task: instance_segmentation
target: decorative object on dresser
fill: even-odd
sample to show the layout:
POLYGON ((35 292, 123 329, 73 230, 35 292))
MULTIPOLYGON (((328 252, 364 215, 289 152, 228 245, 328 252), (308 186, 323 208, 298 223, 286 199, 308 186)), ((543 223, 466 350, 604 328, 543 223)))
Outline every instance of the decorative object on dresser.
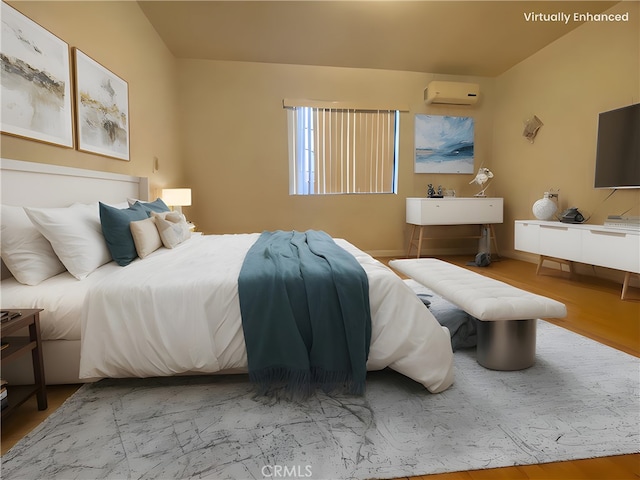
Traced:
POLYGON ((486 197, 485 192, 488 187, 490 180, 495 176, 488 168, 480 167, 475 178, 468 183, 471 184, 476 183, 482 187, 482 190, 474 195, 476 197, 486 197))
POLYGON ((558 193, 551 192, 544 192, 543 198, 538 200, 534 203, 532 207, 532 211, 535 217, 540 220, 551 220, 558 209, 558 193))
POLYGON ((78 150, 128 161, 130 157, 129 124, 129 109, 128 86, 127 82, 116 75, 75 47, 77 129, 78 133, 78 150))
POLYGON ((69 148, 73 148, 73 125, 69 45, 4 2, 1 3, 2 35, 1 53, 2 73, 0 79, 1 117, 1 131, 5 133, 69 148))
POLYGON ((406 223, 412 226, 406 256, 410 258, 413 247, 417 248, 417 258, 419 258, 422 250, 423 240, 437 238, 424 236, 425 227, 449 225, 481 225, 479 236, 466 236, 462 238, 481 238, 481 251, 490 252, 490 241, 493 240, 495 252, 499 257, 493 224, 503 222, 503 198, 473 197, 466 198, 460 197, 445 197, 443 198, 406 198, 406 223), (416 241, 416 229, 418 229, 418 237, 416 241))
POLYGON ((620 228, 627 229, 640 230, 640 216, 627 216, 621 215, 609 215, 603 224, 607 227, 620 228))
POLYGON ((549 221, 527 220, 520 220, 515 222, 515 249, 540 255, 536 274, 542 273, 543 262, 547 260, 567 265, 571 274, 573 270, 573 262, 621 270, 625 272, 621 295, 622 300, 627 297, 631 273, 640 274, 640 230, 618 228, 602 225, 571 224, 549 221))
POLYGON ((439 185, 437 191, 434 187, 433 184, 428 184, 427 193, 427 197, 430 198, 442 198, 443 196, 443 190, 441 185, 439 185))
POLYGON ((2 340, 1 360, 2 370, 9 363, 18 358, 31 352, 32 368, 34 383, 30 385, 6 386, 3 382, 2 419, 8 416, 20 405, 32 396, 36 394, 38 410, 45 410, 47 406, 46 388, 39 321, 39 314, 42 309, 25 309, 20 311, 8 310, 8 320, 1 323, 0 336, 2 340), (26 328, 29 332, 28 336, 11 336, 26 328))
POLYGON ((577 207, 571 207, 563 211, 559 216, 559 221, 563 223, 574 224, 578 224, 586 222, 589 219, 585 219, 584 215, 579 211, 577 207))

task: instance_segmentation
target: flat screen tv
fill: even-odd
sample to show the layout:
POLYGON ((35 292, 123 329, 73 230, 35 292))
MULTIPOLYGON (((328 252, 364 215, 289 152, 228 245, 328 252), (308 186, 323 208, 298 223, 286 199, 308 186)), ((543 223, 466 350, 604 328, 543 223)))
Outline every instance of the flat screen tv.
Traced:
POLYGON ((640 188, 640 103, 599 114, 594 188, 640 188))

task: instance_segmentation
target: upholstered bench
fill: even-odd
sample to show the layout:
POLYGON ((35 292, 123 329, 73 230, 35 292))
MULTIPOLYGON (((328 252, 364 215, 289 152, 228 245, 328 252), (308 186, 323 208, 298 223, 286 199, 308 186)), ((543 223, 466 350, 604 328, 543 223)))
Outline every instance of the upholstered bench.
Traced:
POLYGON ((446 262, 435 259, 418 259, 394 260, 389 263, 391 267, 415 280, 479 320, 478 325, 477 361, 486 368, 497 370, 518 370, 530 367, 535 361, 536 337, 536 323, 538 318, 561 318, 566 316, 566 308, 563 303, 519 289, 503 282, 498 281, 446 262))

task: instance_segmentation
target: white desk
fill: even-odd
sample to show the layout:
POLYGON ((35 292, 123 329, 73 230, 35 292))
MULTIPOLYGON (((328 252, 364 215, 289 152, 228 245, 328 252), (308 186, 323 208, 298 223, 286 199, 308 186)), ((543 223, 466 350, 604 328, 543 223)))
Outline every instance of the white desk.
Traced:
MULTIPOLYGON (((443 198, 406 198, 406 222, 412 225, 407 252, 409 258, 413 244, 417 246, 417 258, 419 258, 422 247, 422 241, 426 238, 423 231, 425 226, 448 225, 463 225, 467 224, 480 225, 482 229, 479 236, 468 236, 463 238, 481 238, 486 236, 493 239, 496 253, 499 254, 492 224, 503 222, 503 198, 475 197, 445 197, 443 198), (415 239, 416 227, 419 233, 417 243, 415 239)), ((490 248, 490 239, 487 237, 487 247, 490 248)))

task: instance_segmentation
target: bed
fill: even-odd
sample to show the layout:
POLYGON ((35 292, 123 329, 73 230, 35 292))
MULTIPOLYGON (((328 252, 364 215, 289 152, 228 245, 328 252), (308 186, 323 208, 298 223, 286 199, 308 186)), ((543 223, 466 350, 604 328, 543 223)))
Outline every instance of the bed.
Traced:
MULTIPOLYGON (((122 267, 112 260, 88 272, 64 270, 33 285, 26 285, 9 275, 3 265, 2 308, 42 308, 41 321, 46 380, 48 384, 88 382, 103 378, 146 377, 192 374, 236 373, 247 372, 247 357, 239 309, 237 279, 245 255, 260 236, 256 233, 226 235, 193 235, 171 248, 158 248, 122 267)), ((389 367, 424 385, 430 392, 441 392, 453 382, 453 357, 449 332, 440 325, 409 287, 387 267, 343 239, 334 239, 337 244, 355 257, 368 277, 371 315, 371 340, 366 370, 378 370, 389 367)), ((147 179, 115 174, 2 159, 2 207, 36 207, 47 212, 58 207, 65 219, 71 204, 78 202, 86 206, 101 201, 115 208, 123 208, 127 199, 149 200, 147 179)), ((29 381, 29 366, 27 362, 3 370, 3 377, 14 384, 29 381)))

